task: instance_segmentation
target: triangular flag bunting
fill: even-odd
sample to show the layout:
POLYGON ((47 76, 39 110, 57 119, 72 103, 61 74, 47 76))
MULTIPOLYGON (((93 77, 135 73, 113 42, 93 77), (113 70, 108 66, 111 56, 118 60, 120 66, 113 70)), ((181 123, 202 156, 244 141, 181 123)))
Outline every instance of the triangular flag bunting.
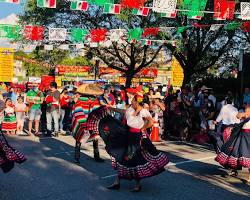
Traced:
POLYGON ((176 18, 177 12, 176 10, 171 13, 161 13, 161 17, 170 18, 176 18))
POLYGON ((0 38, 18 39, 20 38, 20 30, 21 30, 20 26, 15 25, 1 24, 0 25, 0 38))
POLYGON ((70 9, 73 10, 78 10, 87 11, 89 6, 88 2, 86 1, 73 1, 75 2, 71 2, 70 9))
POLYGON ((145 7, 141 7, 138 9, 134 8, 132 12, 132 14, 142 16, 148 16, 150 9, 151 8, 145 7))
POLYGON ((67 29, 63 28, 49 28, 49 40, 52 41, 65 41, 67 36, 67 29))
POLYGON ((130 29, 128 32, 128 39, 131 43, 132 40, 132 43, 136 43, 135 42, 140 40, 143 32, 144 31, 140 28, 136 28, 134 29, 130 29))
POLYGON ((37 0, 37 7, 52 8, 56 8, 56 0, 37 0))
POLYGON ((185 26, 182 27, 178 27, 177 32, 178 33, 182 33, 189 28, 185 26))
POLYGON ((154 0, 153 2, 153 6, 152 8, 154 12, 163 13, 171 13, 175 12, 177 3, 177 0, 154 0))
POLYGON ((45 29, 41 26, 25 26, 24 29, 24 38, 30 40, 38 41, 39 40, 43 40, 44 30, 45 29))
POLYGON ((144 7, 145 1, 147 0, 121 0, 121 3, 122 7, 133 9, 134 8, 140 9, 138 8, 144 7))
POLYGON ((119 4, 105 4, 104 7, 104 13, 113 14, 120 14, 121 10, 121 5, 119 4))
POLYGON ((241 2, 241 19, 244 20, 250 20, 250 2, 241 2))
POLYGON ((110 4, 108 3, 114 4, 114 0, 88 0, 89 3, 98 5, 99 6, 104 6, 106 4, 110 4))
POLYGON ((221 0, 214 0, 214 19, 219 20, 233 19, 234 17, 234 12, 236 3, 235 1, 221 0))
POLYGON ((44 50, 48 50, 49 51, 53 50, 53 45, 44 45, 44 50))
POLYGON ((142 36, 144 37, 149 36, 157 36, 160 30, 159 28, 145 28, 142 36))
POLYGON ((67 44, 63 44, 58 47, 58 48, 62 50, 69 50, 69 45, 67 44))
POLYGON ((223 24, 212 24, 210 27, 210 31, 218 31, 220 28, 221 26, 222 28, 223 24))
POLYGON ((243 25, 243 30, 246 32, 250 32, 250 22, 244 22, 243 25))
POLYGON ((98 29, 92 29, 90 32, 91 42, 94 43, 98 43, 104 41, 105 41, 106 36, 107 32, 107 29, 103 29, 102 28, 98 29))
POLYGON ((85 39, 88 33, 88 30, 84 29, 77 28, 73 28, 72 30, 71 28, 71 40, 74 42, 83 42, 85 39))
POLYGON ((0 2, 10 3, 19 4, 20 4, 20 0, 0 0, 0 2))
POLYGON ((148 46, 152 45, 152 41, 150 40, 143 40, 142 44, 146 46, 148 46))
POLYGON ((183 10, 188 10, 188 12, 183 12, 183 14, 187 15, 188 18, 192 19, 196 19, 200 20, 204 15, 205 14, 201 11, 204 11, 206 7, 206 5, 208 0, 184 0, 182 7, 183 10))
POLYGON ((234 30, 241 27, 242 25, 242 23, 235 22, 231 22, 233 23, 230 23, 226 25, 225 24, 225 29, 228 30, 234 30))

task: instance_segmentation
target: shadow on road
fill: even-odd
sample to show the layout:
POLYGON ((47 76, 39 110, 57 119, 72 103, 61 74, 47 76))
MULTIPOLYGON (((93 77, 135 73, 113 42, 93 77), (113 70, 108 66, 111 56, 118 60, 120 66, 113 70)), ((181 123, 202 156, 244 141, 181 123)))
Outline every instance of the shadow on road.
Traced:
MULTIPOLYGON (((236 182, 230 182, 220 177, 220 172, 216 165, 199 162, 167 167, 167 171, 157 176, 143 180, 143 191, 138 194, 133 194, 128 191, 133 187, 133 183, 127 181, 123 181, 121 191, 108 191, 104 186, 111 183, 113 179, 101 179, 101 177, 116 173, 111 168, 111 162, 107 160, 103 163, 96 163, 91 156, 81 152, 81 165, 79 166, 73 163, 74 148, 70 145, 54 138, 41 140, 37 142, 24 137, 22 138, 14 137, 9 139, 10 143, 16 148, 21 150, 28 157, 28 161, 20 166, 16 166, 14 170, 8 174, 1 175, 0 182, 0 200, 41 200, 45 199, 58 200, 91 200, 102 199, 137 200, 142 199, 149 200, 153 199, 188 200, 211 200, 218 199, 233 200, 238 199, 245 200, 249 199, 250 193, 250 187, 236 182)), ((171 161, 182 160, 186 160, 178 156, 168 153, 171 161)))

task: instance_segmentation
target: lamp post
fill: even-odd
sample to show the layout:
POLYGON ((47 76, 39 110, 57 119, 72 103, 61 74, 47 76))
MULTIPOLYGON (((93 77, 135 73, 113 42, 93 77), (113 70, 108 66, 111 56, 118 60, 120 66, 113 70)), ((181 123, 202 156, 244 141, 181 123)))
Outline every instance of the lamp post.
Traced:
POLYGON ((99 59, 95 59, 94 73, 94 79, 96 82, 97 77, 99 74, 99 68, 100 60, 99 59))

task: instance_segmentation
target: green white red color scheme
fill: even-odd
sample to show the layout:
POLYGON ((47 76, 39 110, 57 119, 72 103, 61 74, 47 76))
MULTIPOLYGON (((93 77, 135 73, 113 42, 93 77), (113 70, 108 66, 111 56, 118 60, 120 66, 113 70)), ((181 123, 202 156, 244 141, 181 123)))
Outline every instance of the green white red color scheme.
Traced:
POLYGON ((176 18, 177 12, 178 11, 174 11, 171 13, 161 13, 161 17, 172 18, 176 18))
POLYGON ((121 10, 121 5, 119 4, 105 4, 104 7, 104 13, 111 14, 120 14, 121 10))
POLYGON ((37 0, 37 7, 50 8, 56 8, 56 0, 37 0))
POLYGON ((86 1, 73 1, 75 2, 71 2, 71 4, 70 9, 73 10, 78 10, 87 11, 89 6, 88 2, 86 1))
POLYGON ((12 3, 19 4, 20 2, 20 0, 0 0, 0 2, 12 3))
POLYGON ((150 40, 143 40, 142 44, 148 46, 152 45, 152 41, 150 40))
POLYGON ((150 9, 151 8, 146 7, 142 7, 138 9, 133 9, 132 14, 137 15, 144 16, 148 16, 150 9))

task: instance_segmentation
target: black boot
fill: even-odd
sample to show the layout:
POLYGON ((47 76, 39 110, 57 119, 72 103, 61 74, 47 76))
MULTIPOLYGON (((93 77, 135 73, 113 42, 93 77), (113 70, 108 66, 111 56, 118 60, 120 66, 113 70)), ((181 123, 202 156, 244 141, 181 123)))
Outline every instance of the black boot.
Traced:
POLYGON ((105 161, 101 158, 100 157, 98 145, 98 140, 96 139, 94 140, 93 141, 94 154, 94 158, 96 162, 103 162, 105 161))
POLYGON ((57 131, 55 131, 55 137, 58 137, 59 136, 59 132, 57 131))
POLYGON ((76 142, 75 147, 75 163, 80 164, 80 153, 81 143, 80 142, 76 142))

